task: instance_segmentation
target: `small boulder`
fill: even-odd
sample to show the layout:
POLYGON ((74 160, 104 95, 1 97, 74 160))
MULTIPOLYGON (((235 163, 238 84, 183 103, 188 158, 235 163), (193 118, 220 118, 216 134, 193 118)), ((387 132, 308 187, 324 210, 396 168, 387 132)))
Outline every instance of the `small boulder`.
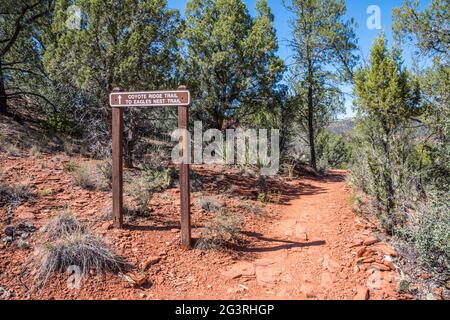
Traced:
POLYGON ((161 259, 161 257, 149 257, 142 265, 142 270, 146 271, 149 267, 158 263, 161 259))
POLYGON ((361 248, 357 250, 356 254, 357 258, 361 258, 364 254, 366 251, 366 247, 361 247, 361 248))
POLYGON ((368 300, 370 295, 369 289, 367 287, 363 286, 358 286, 357 288, 357 292, 354 298, 354 300, 368 300))
POLYGON ((366 238, 363 243, 365 246, 369 246, 375 244, 379 242, 378 238, 377 238, 373 236, 370 236, 366 238))

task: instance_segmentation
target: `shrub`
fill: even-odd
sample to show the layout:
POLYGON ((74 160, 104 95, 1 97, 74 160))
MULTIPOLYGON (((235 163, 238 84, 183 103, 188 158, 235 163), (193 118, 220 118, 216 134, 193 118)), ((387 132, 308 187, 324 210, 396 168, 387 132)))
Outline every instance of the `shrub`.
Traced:
POLYGON ((143 216, 147 216, 149 213, 149 205, 151 198, 152 194, 151 189, 149 186, 148 179, 141 177, 136 179, 131 183, 129 188, 129 192, 134 199, 136 203, 136 208, 135 212, 139 215, 143 216))
POLYGON ((243 222, 241 218, 235 214, 227 211, 222 211, 222 212, 214 216, 214 218, 209 221, 202 230, 200 237, 196 244, 196 248, 200 249, 204 249, 225 248, 228 244, 237 242, 240 238, 241 227, 243 222))
POLYGON ((35 145, 34 145, 29 149, 28 154, 33 157, 39 157, 41 154, 41 150, 39 146, 35 145))
POLYGON ((169 168, 165 168, 148 166, 143 166, 141 175, 130 183, 129 188, 129 192, 136 202, 136 208, 135 212, 139 215, 147 216, 149 212, 149 203, 154 193, 162 191, 170 187, 173 180, 173 169, 169 168))
POLYGON ((107 160, 102 163, 97 165, 97 168, 100 174, 100 179, 99 184, 100 188, 106 190, 110 190, 112 187, 112 162, 111 160, 107 160))
POLYGON ((218 202, 218 201, 208 197, 203 197, 199 199, 199 204, 202 209, 208 212, 215 213, 213 212, 218 212, 223 209, 224 205, 218 202))
POLYGON ((69 133, 73 131, 75 127, 74 123, 66 119, 63 115, 59 114, 53 114, 49 116, 48 116, 46 120, 44 120, 42 124, 43 126, 46 130, 58 133, 69 133))
POLYGON ((262 207, 255 205, 251 203, 242 203, 244 204, 239 204, 238 207, 246 213, 249 214, 256 216, 263 216, 267 213, 266 212, 262 207))
POLYGON ((67 211, 60 216, 50 221, 46 228, 47 236, 47 241, 36 250, 33 260, 37 270, 35 280, 39 287, 44 286, 52 274, 59 272, 66 272, 69 267, 74 266, 80 268, 81 276, 86 276, 93 269, 99 273, 111 272, 115 273, 119 272, 128 267, 126 261, 122 258, 118 256, 103 242, 98 238, 89 232, 87 228, 76 219, 76 218, 67 211))
POLYGON ((345 141, 344 137, 324 131, 318 135, 317 140, 317 154, 319 161, 319 166, 322 170, 326 170, 330 167, 336 169, 343 169, 347 168, 351 160, 351 147, 349 143, 345 141))
POLYGON ((39 287, 45 285, 52 274, 66 272, 69 267, 74 266, 80 267, 81 276, 87 276, 92 268, 99 273, 104 273, 108 272, 117 273, 128 267, 125 260, 113 253, 111 249, 97 237, 89 233, 77 231, 73 233, 66 235, 52 243, 45 244, 37 250, 34 258, 37 265, 36 281, 39 287))
POLYGON ((420 205, 418 209, 417 218, 412 233, 412 240, 419 254, 421 261, 437 272, 449 272, 450 268, 450 208, 448 196, 444 196, 431 199, 426 203, 420 205))
POLYGON ((96 188, 97 184, 94 178, 94 176, 90 168, 86 165, 82 165, 82 166, 77 167, 73 173, 73 181, 75 186, 78 186, 84 189, 88 190, 92 190, 96 188))
POLYGON ((75 162, 71 160, 71 161, 68 162, 64 164, 64 171, 68 173, 72 173, 79 169, 79 165, 75 162))
POLYGON ((29 200, 34 197, 34 193, 29 186, 20 185, 18 186, 10 185, 0 181, 0 207, 9 207, 11 208, 19 206, 23 203, 29 200))
POLYGON ((61 215, 51 220, 49 224, 47 225, 46 230, 47 234, 50 239, 58 239, 65 236, 68 236, 75 233, 81 233, 85 231, 84 227, 68 210, 61 215))

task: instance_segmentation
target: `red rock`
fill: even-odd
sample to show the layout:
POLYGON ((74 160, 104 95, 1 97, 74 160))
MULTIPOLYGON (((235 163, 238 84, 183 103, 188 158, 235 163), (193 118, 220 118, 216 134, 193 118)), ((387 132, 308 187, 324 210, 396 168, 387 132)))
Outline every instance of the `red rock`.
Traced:
POLYGON ((356 254, 357 258, 359 258, 363 256, 366 251, 366 247, 361 247, 363 248, 358 249, 356 254))
POLYGON ((137 275, 131 275, 132 280, 135 282, 136 286, 141 286, 145 285, 148 281, 147 276, 145 275, 139 274, 135 274, 137 275))
POLYGON ((433 292, 434 297, 438 300, 442 300, 443 298, 443 288, 435 288, 432 290, 433 292))
POLYGON ((354 298, 354 300, 368 300, 370 295, 369 289, 367 287, 363 286, 358 286, 357 289, 357 293, 354 298))
POLYGON ((150 257, 142 264, 142 268, 144 271, 148 269, 149 267, 158 263, 162 259, 159 257, 150 257))
POLYGON ((397 257, 398 255, 397 251, 393 248, 383 243, 376 246, 376 248, 377 250, 382 252, 385 256, 386 255, 394 257, 397 257))
POLYGON ((376 237, 372 236, 369 236, 369 237, 365 239, 363 243, 365 244, 363 245, 369 246, 379 242, 379 241, 376 237))
POLYGON ((313 288, 312 287, 308 285, 305 285, 301 287, 301 291, 305 294, 308 299, 312 299, 317 297, 317 295, 313 288))
POLYGON ((372 267, 378 269, 382 271, 391 271, 392 269, 388 266, 384 264, 376 263, 376 262, 371 264, 372 267))
POLYGON ((229 280, 231 280, 243 277, 254 277, 255 275, 255 268, 253 264, 248 262, 239 262, 232 266, 228 271, 224 273, 225 278, 229 280))
POLYGON ((109 222, 106 222, 101 225, 101 229, 105 230, 109 230, 113 229, 113 223, 109 222))
POLYGON ((424 273, 420 275, 420 278, 424 280, 428 280, 432 278, 433 277, 432 275, 427 273, 424 273))
POLYGON ((392 270, 396 270, 396 267, 394 263, 390 261, 384 261, 383 264, 388 267, 392 270))

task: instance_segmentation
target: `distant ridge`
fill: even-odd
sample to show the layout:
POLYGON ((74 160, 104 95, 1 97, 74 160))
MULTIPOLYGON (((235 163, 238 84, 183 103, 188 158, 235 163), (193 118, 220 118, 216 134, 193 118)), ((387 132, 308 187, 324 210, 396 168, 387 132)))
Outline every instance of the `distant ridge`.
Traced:
POLYGON ((354 126, 354 118, 344 118, 346 119, 341 119, 333 121, 329 126, 328 129, 330 132, 334 134, 345 135, 351 132, 354 126))

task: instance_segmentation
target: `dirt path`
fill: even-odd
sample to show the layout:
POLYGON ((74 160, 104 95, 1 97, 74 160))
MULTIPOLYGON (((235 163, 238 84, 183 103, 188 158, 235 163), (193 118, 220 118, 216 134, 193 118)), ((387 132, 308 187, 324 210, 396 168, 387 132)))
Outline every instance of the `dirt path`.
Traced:
MULTIPOLYGON (((198 238, 201 227, 213 215, 199 207, 199 200, 207 194, 226 204, 227 209, 245 218, 242 245, 229 251, 213 250, 183 250, 179 244, 179 195, 176 189, 168 190, 154 197, 152 204, 154 211, 150 218, 138 219, 122 230, 111 229, 111 222, 103 217, 111 204, 111 194, 106 191, 89 191, 73 186, 71 174, 64 172, 64 165, 71 159, 61 155, 55 156, 45 155, 40 157, 0 158, 0 167, 4 173, 2 178, 12 184, 19 182, 34 188, 37 197, 14 210, 13 226, 25 222, 32 223, 37 231, 64 208, 69 208, 76 217, 104 239, 116 252, 127 259, 132 267, 130 275, 139 285, 131 284, 122 277, 111 274, 106 275, 96 274, 86 278, 80 289, 74 290, 67 287, 67 274, 57 274, 41 292, 30 295, 28 289, 32 284, 32 277, 21 278, 22 272, 34 250, 43 241, 41 231, 26 236, 29 246, 22 248, 0 242, 0 286, 14 293, 14 299, 170 299, 342 299, 366 298, 370 292, 370 299, 397 299, 398 275, 395 269, 396 251, 374 238, 375 231, 365 224, 351 211, 350 192, 346 184, 344 172, 335 171, 319 179, 303 177, 287 183, 284 179, 270 179, 269 189, 282 192, 281 204, 267 206, 260 215, 244 210, 259 208, 261 204, 255 200, 257 196, 257 177, 243 177, 240 171, 221 168, 211 171, 202 168, 203 190, 192 195, 193 236, 198 238), (156 261, 146 268, 147 261, 156 261), (28 288, 21 281, 27 281, 28 288)), ((3 231, 9 226, 3 218, 0 222, 0 236, 4 237, 3 231)), ((0 208, 0 217, 7 213, 0 208)))
POLYGON ((345 182, 345 173, 336 171, 324 179, 319 180, 305 179, 293 183, 299 190, 300 195, 295 197, 282 206, 280 217, 266 233, 255 235, 259 240, 258 258, 251 262, 239 262, 228 271, 229 278, 250 279, 255 275, 255 280, 248 280, 248 284, 238 283, 239 288, 248 288, 250 294, 245 298, 306 299, 365 299, 370 291, 370 299, 390 299, 397 298, 395 290, 397 279, 396 272, 370 263, 384 263, 376 253, 380 251, 382 256, 391 249, 383 244, 370 244, 376 240, 372 238, 371 230, 359 220, 351 210, 350 191, 345 182), (357 264, 358 254, 360 259, 367 259, 365 263, 357 264), (371 252, 370 256, 364 257, 365 252, 371 252))

